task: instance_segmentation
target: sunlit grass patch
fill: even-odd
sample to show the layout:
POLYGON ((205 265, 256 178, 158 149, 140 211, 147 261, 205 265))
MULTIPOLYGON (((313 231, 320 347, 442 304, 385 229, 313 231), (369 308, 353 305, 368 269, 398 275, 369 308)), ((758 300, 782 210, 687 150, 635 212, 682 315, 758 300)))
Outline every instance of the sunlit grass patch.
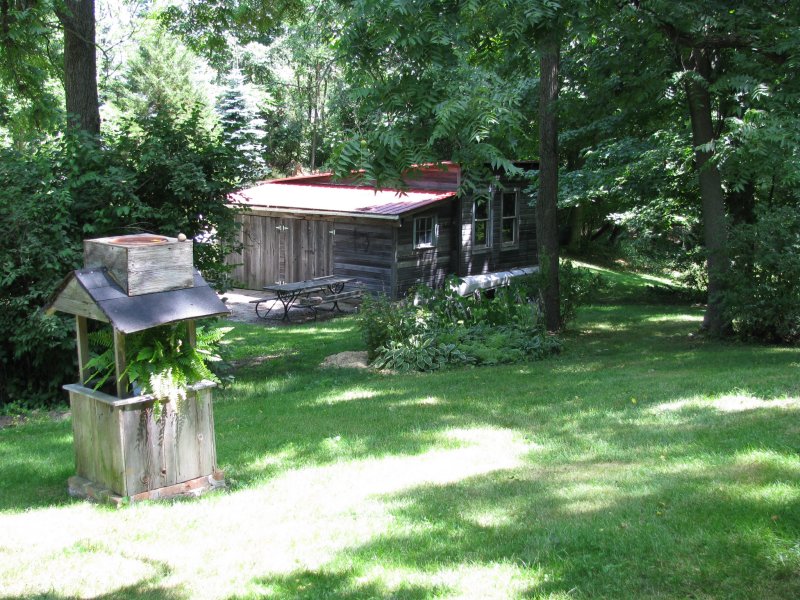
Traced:
POLYGON ((676 315, 659 315, 648 317, 645 320, 649 322, 658 323, 676 322, 693 323, 697 324, 701 323, 703 319, 702 315, 696 314, 678 314, 676 315))
POLYGON ((759 398, 747 393, 733 393, 714 398, 702 396, 690 398, 675 400, 654 406, 649 409, 655 412, 677 412, 687 409, 711 409, 722 412, 739 412, 766 409, 800 409, 800 397, 771 399, 759 398))
POLYGON ((405 400, 395 403, 395 406, 399 408, 414 406, 433 406, 440 405, 444 402, 441 398, 434 396, 427 396, 423 397, 419 397, 405 400))
POLYGON ((360 400, 367 400, 378 397, 380 393, 371 389, 353 388, 344 391, 318 397, 313 399, 312 403, 317 404, 334 404, 346 402, 350 402, 360 400))

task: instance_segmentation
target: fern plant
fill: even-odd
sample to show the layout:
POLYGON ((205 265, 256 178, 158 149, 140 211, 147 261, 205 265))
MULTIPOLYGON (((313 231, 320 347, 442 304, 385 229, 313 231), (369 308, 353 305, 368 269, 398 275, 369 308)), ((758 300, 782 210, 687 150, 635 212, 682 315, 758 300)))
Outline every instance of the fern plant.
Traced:
MULTIPOLYGON (((130 335, 126 339, 126 353, 127 365, 122 375, 126 376, 135 394, 152 394, 156 399, 174 402, 185 400, 187 386, 206 380, 219 383, 219 378, 209 369, 209 363, 221 361, 218 350, 221 340, 231 328, 213 328, 197 327, 195 347, 187 342, 188 332, 186 322, 162 326, 130 335)), ((113 337, 108 329, 91 333, 89 341, 102 350, 86 363, 91 374, 86 384, 94 384, 94 390, 102 387, 114 373, 114 360, 113 337)))

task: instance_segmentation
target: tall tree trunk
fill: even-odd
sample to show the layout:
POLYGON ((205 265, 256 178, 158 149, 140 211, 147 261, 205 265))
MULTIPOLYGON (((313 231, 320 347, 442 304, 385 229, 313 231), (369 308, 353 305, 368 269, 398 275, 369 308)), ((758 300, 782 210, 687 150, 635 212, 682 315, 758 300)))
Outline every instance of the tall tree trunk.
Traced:
POLYGON ((538 198, 536 208, 536 223, 539 264, 546 277, 543 295, 545 322, 548 330, 557 332, 561 327, 559 277, 559 256, 557 210, 558 180, 558 121, 556 104, 559 92, 560 35, 557 28, 553 27, 541 32, 538 41, 540 64, 539 129, 539 149, 540 161, 538 198))
POLYGON ((64 0, 64 9, 57 10, 57 15, 64 28, 64 80, 66 107, 69 125, 96 135, 100 133, 99 99, 98 100, 95 36, 95 0, 64 0))
POLYGON ((711 98, 707 87, 711 74, 711 64, 707 49, 696 48, 691 51, 690 62, 696 75, 687 82, 687 96, 691 122, 696 164, 698 168, 708 272, 708 302, 703 325, 711 336, 722 336, 729 332, 730 324, 726 322, 722 313, 721 304, 725 276, 730 266, 727 251, 727 225, 725 211, 725 202, 720 173, 713 159, 713 151, 709 144, 715 140, 711 106, 711 98))

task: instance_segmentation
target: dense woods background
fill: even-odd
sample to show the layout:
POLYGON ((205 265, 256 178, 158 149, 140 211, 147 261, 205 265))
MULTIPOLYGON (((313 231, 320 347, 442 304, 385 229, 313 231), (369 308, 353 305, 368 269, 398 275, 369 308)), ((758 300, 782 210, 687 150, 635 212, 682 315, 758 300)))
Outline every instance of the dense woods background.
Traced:
MULTIPOLYGON (((375 0, 168 2, 105 0, 0 0, 0 314, 0 403, 43 404, 59 397, 59 385, 74 378, 71 321, 44 317, 39 309, 64 274, 80 265, 82 238, 144 230, 200 236, 198 263, 209 279, 225 284, 223 260, 233 241, 232 213, 222 205, 229 190, 263 178, 328 168, 340 173, 358 169, 369 184, 397 185, 405 168, 416 163, 455 160, 466 166, 465 192, 486 190, 492 167, 514 172, 513 159, 539 159, 542 171, 529 174, 539 213, 540 255, 555 266, 564 251, 615 260, 629 267, 674 275, 708 305, 704 327, 712 335, 733 335, 770 342, 797 343, 800 337, 800 86, 797 76, 800 41, 800 8, 796 2, 622 0, 612 3, 586 0, 486 1, 375 0)), ((553 267, 545 300, 551 330, 558 327, 558 270, 553 267)))

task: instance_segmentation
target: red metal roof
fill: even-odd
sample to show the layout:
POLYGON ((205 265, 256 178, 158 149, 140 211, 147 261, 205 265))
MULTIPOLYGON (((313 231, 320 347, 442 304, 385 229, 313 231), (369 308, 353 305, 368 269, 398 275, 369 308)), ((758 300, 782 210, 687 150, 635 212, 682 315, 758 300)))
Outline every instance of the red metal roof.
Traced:
POLYGON ((404 191, 392 190, 376 190, 372 188, 320 183, 313 176, 306 178, 300 177, 266 182, 231 195, 233 200, 254 208, 263 208, 283 212, 296 212, 316 214, 346 214, 360 217, 389 218, 398 218, 402 215, 436 203, 452 199, 457 195, 452 191, 412 189, 404 191))

